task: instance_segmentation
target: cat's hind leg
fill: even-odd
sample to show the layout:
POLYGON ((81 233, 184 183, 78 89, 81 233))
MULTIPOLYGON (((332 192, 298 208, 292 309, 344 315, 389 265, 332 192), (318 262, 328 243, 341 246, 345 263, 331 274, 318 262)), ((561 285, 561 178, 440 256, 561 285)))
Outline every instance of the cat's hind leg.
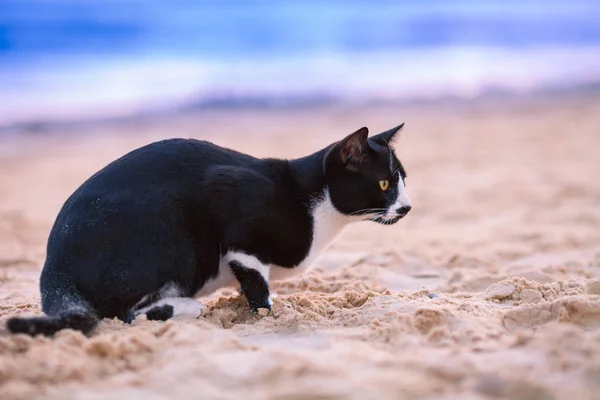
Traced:
POLYGON ((170 297, 161 299, 156 302, 149 305, 134 312, 136 317, 141 314, 146 314, 148 320, 160 320, 164 321, 173 317, 182 315, 197 318, 203 315, 207 307, 195 299, 187 297, 170 297))
POLYGON ((191 316, 197 319, 206 310, 206 306, 190 297, 186 297, 179 285, 169 282, 162 287, 157 291, 145 296, 132 308, 133 318, 145 313, 149 320, 166 320, 179 315, 191 316))

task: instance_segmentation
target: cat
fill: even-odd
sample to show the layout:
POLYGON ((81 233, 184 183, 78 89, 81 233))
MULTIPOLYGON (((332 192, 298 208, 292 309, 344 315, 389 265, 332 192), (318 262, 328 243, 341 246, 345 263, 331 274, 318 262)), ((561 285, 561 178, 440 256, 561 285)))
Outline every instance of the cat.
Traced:
POLYGON ((42 308, 46 316, 27 318, 12 318, 7 321, 9 332, 51 335, 67 327, 89 334, 102 318, 118 318, 128 323, 141 313, 151 320, 165 320, 177 315, 201 316, 206 308, 193 297, 207 295, 222 287, 238 285, 253 312, 272 306, 268 283, 272 280, 285 279, 306 270, 329 243, 351 222, 370 220, 385 225, 395 224, 412 209, 405 187, 406 172, 395 153, 394 142, 402 125, 369 138, 366 126, 315 153, 299 159, 260 159, 204 141, 189 139, 168 139, 141 147, 114 161, 88 179, 68 198, 58 215, 49 235, 46 260, 40 278, 42 308))

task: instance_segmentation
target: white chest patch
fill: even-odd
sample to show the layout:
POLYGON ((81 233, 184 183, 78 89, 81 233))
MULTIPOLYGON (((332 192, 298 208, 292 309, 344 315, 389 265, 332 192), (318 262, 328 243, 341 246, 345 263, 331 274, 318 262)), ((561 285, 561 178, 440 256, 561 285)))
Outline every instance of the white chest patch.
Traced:
POLYGON ((271 280, 281 280, 304 273, 308 267, 312 266, 326 247, 343 231, 344 227, 351 222, 360 220, 360 217, 350 217, 341 213, 333 206, 328 190, 325 191, 322 199, 314 204, 312 212, 313 224, 313 236, 309 251, 306 257, 300 264, 293 268, 286 268, 272 265, 270 274, 271 280))
POLYGON ((336 210, 330 199, 329 192, 325 190, 323 197, 313 205, 312 211, 313 225, 313 234, 311 244, 307 255, 303 261, 293 268, 287 268, 274 265, 264 266, 252 256, 239 252, 229 252, 221 258, 219 269, 219 273, 215 278, 208 280, 197 294, 198 297, 208 295, 221 288, 239 285, 229 265, 230 261, 235 260, 240 262, 245 266, 259 271, 266 281, 283 280, 304 273, 308 267, 312 266, 324 249, 342 232, 343 228, 351 222, 363 220, 360 216, 351 217, 343 214, 336 210))

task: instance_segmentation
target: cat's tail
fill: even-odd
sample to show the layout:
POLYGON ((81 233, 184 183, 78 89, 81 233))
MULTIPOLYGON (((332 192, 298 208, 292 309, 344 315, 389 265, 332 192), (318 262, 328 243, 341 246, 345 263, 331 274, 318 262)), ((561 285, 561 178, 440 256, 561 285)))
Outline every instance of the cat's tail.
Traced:
MULTIPOLYGON (((47 336, 51 336, 58 331, 64 329, 71 329, 80 331, 87 334, 95 328, 99 321, 92 308, 86 301, 77 296, 63 294, 60 298, 61 311, 55 312, 57 307, 43 308, 50 315, 46 316, 25 318, 17 317, 8 319, 6 324, 9 331, 13 333, 24 333, 33 336, 40 334, 47 336)), ((56 304, 58 299, 53 299, 48 302, 56 304)))
POLYGON ((85 334, 89 333, 98 323, 98 319, 93 314, 85 312, 73 312, 55 316, 47 316, 27 318, 22 318, 18 317, 10 318, 7 322, 7 327, 11 333, 24 333, 33 336, 40 334, 51 336, 55 333, 60 330, 69 328, 83 332, 85 334))

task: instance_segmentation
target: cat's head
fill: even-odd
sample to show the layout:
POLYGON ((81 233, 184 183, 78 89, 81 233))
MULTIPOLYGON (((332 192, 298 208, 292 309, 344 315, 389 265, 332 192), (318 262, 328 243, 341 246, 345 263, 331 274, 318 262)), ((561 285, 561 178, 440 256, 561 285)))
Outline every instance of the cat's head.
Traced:
POLYGON ((411 204, 407 195, 405 183, 406 173, 395 153, 394 146, 394 141, 404 124, 397 127, 369 138, 367 128, 363 127, 332 146, 325 159, 324 165, 326 181, 333 206, 340 212, 346 215, 355 216, 387 225, 395 223, 406 215, 411 209, 411 204))

